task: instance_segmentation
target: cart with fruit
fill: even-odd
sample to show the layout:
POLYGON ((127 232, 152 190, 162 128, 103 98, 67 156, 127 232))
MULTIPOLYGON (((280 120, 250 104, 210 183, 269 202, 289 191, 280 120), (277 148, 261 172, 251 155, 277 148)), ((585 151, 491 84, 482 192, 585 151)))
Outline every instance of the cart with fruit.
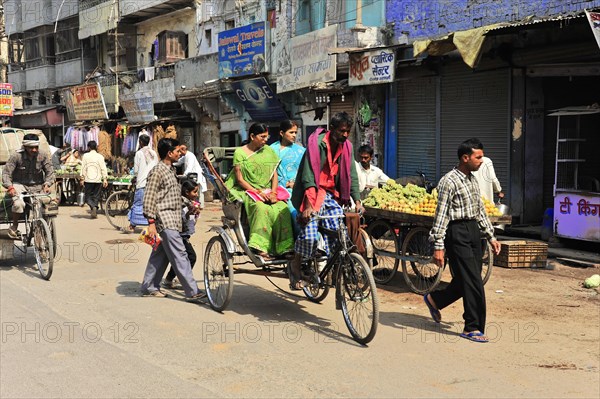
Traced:
MULTIPOLYGON (((437 205, 437 192, 434 188, 430 194, 425 188, 410 184, 403 186, 390 179, 383 187, 372 190, 364 201, 367 230, 372 242, 374 254, 373 263, 373 275, 376 281, 381 284, 389 283, 395 275, 401 262, 404 279, 410 289, 416 293, 423 294, 434 290, 441 280, 443 270, 433 262, 433 247, 429 239, 429 233, 437 205)), ((510 224, 512 218, 508 215, 503 216, 500 211, 494 204, 484 200, 486 211, 492 223, 510 224)), ((493 252, 490 245, 485 240, 482 273, 482 278, 485 284, 490 276, 493 263, 493 252)))

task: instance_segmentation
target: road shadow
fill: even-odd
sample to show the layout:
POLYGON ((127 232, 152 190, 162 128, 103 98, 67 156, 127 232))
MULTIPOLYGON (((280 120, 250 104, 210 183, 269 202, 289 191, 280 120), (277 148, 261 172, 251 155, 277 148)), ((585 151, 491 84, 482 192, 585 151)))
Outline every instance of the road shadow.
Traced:
POLYGON ((0 260, 0 271, 7 271, 15 269, 29 277, 44 280, 41 276, 38 270, 33 248, 31 247, 24 250, 22 248, 15 246, 14 249, 14 256, 12 259, 0 260))
MULTIPOLYGON (((232 312, 242 315, 251 315, 266 325, 278 325, 290 323, 298 324, 310 331, 314 336, 315 342, 321 342, 325 340, 329 342, 335 341, 359 347, 364 347, 354 341, 347 330, 345 323, 341 325, 308 312, 303 303, 309 303, 300 290, 299 295, 285 291, 275 290, 267 290, 258 286, 239 281, 235 283, 233 297, 229 305, 224 312, 232 312)), ((332 301, 327 298, 325 303, 319 306, 335 306, 332 301)), ((286 286, 288 281, 282 279, 280 286, 286 286)), ((335 294, 335 289, 331 289, 329 294, 332 298, 335 294)))
POLYGON ((116 291, 120 296, 129 297, 141 297, 141 283, 136 281, 120 281, 116 287, 116 291))
MULTIPOLYGON (((389 312, 380 311, 380 324, 397 329, 401 330, 402 336, 408 336, 420 334, 425 337, 431 333, 446 337, 458 337, 462 331, 462 322, 452 323, 444 322, 436 323, 429 317, 418 315, 391 311, 389 312)), ((436 337, 436 341, 440 338, 436 337)))

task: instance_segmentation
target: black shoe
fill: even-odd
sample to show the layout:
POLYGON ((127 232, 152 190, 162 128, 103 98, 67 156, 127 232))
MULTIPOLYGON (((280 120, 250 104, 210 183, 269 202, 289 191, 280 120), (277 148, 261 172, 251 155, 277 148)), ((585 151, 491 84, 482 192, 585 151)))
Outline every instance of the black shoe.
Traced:
POLYGON ((97 219, 97 210, 96 208, 92 208, 91 211, 91 218, 93 219, 97 219))

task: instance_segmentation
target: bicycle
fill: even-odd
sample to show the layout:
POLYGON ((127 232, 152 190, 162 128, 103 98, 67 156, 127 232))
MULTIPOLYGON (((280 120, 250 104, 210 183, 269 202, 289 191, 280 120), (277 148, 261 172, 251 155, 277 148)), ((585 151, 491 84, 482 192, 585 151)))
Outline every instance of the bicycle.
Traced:
MULTIPOLYGON (((104 205, 106 216, 110 224, 118 230, 125 232, 130 232, 129 228, 130 224, 128 217, 129 210, 132 208, 136 189, 135 184, 127 184, 129 185, 128 189, 116 191, 109 195, 104 205)), ((114 182, 113 186, 117 184, 114 182)))
MULTIPOLYGON (((21 194, 26 206, 24 214, 26 232, 20 237, 25 248, 32 246, 33 241, 34 254, 36 259, 36 264, 42 278, 49 280, 53 271, 54 258, 57 250, 56 233, 54 222, 54 210, 48 206, 44 206, 40 199, 42 197, 49 197, 49 194, 21 194)), ((24 253, 27 251, 16 248, 24 253)))

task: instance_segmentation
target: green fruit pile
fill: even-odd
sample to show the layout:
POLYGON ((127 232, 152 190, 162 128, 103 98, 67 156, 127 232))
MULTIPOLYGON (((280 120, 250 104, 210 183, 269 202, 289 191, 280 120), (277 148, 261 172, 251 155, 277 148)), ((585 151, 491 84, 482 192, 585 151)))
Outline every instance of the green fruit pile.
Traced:
POLYGON ((437 190, 434 189, 431 194, 427 193, 426 189, 410 183, 405 186, 397 183, 393 180, 389 180, 383 187, 371 190, 368 196, 363 202, 364 206, 411 214, 433 216, 437 205, 437 190))

